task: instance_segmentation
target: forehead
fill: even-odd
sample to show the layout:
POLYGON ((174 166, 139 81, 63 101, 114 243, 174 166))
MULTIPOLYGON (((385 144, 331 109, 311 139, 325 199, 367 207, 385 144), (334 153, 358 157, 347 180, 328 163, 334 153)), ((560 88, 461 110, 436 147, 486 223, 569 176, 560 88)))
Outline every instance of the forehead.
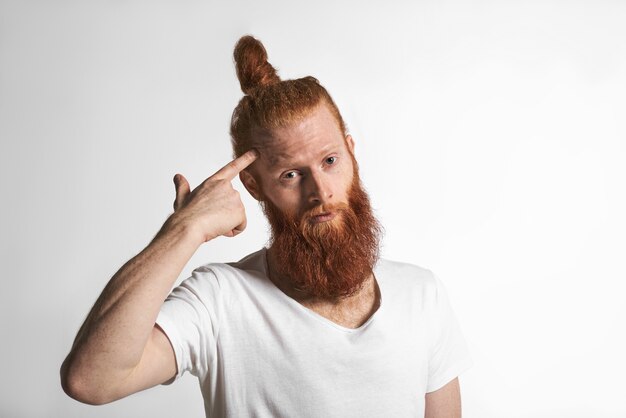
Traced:
POLYGON ((320 105, 301 120, 287 127, 275 128, 259 148, 261 159, 265 161, 268 166, 276 166, 300 161, 334 149, 340 147, 345 147, 344 137, 335 118, 325 105, 320 105))

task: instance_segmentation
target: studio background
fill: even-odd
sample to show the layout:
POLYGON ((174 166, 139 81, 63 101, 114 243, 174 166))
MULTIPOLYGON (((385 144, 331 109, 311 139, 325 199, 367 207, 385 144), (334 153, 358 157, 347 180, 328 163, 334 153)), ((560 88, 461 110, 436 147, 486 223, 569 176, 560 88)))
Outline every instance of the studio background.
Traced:
MULTIPOLYGON (((626 3, 619 1, 398 1, 394 2, 188 1, 0 1, 1 253, 2 257, 0 417, 203 417, 203 403, 196 379, 189 374, 172 386, 159 387, 99 408, 80 404, 62 393, 58 371, 79 327, 107 281, 123 263, 146 246, 172 210, 174 173, 183 173, 194 187, 231 159, 228 123, 241 94, 232 63, 233 44, 245 33, 260 38, 283 79, 314 75, 326 86, 338 104, 355 139, 362 178, 385 229, 383 256, 432 269, 445 283, 474 357, 474 367, 460 377, 465 418, 614 418, 626 416, 623 377, 626 373, 624 322, 626 175, 626 3)), ((221 238, 202 246, 183 271, 180 280, 195 267, 211 261, 234 261, 267 243, 267 226, 258 206, 236 179, 235 187, 242 192, 248 216, 247 232, 233 239, 221 238)))

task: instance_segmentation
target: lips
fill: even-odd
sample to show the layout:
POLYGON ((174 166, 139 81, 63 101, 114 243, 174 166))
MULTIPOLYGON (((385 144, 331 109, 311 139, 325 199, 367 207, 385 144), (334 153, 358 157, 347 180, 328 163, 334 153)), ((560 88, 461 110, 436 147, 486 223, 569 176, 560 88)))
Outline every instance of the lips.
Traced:
POLYGON ((311 217, 311 222, 314 223, 319 223, 326 222, 332 220, 336 216, 336 212, 325 212, 311 217))

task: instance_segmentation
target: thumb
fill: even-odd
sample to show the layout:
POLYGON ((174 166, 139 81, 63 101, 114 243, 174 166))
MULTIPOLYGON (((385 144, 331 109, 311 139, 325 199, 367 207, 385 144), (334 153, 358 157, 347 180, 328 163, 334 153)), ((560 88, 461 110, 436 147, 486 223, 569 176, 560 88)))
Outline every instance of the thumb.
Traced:
POLYGON ((173 205, 176 212, 182 206, 190 192, 190 187, 188 182, 185 177, 181 174, 176 174, 173 180, 175 185, 176 191, 176 197, 173 205))

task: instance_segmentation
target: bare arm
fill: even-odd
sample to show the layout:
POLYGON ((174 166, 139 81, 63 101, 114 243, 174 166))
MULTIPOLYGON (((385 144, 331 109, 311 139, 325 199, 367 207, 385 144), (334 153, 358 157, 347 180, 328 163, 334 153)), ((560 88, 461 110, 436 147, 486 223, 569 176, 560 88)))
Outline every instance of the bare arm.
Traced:
POLYGON ((443 387, 433 392, 427 393, 425 397, 425 418, 461 418, 461 404, 460 387, 458 379, 457 377, 443 387))
POLYGON ((176 190, 175 211, 149 245, 120 269, 111 279, 98 299, 78 333, 71 350, 61 368, 61 380, 65 392, 79 401, 95 404, 107 403, 143 389, 162 383, 172 378, 176 372, 174 353, 167 338, 154 323, 165 299, 178 276, 193 254, 202 243, 221 235, 234 236, 246 228, 245 212, 237 191, 232 188, 231 179, 256 159, 255 152, 249 152, 230 163, 191 192, 183 176, 175 176, 176 190))

